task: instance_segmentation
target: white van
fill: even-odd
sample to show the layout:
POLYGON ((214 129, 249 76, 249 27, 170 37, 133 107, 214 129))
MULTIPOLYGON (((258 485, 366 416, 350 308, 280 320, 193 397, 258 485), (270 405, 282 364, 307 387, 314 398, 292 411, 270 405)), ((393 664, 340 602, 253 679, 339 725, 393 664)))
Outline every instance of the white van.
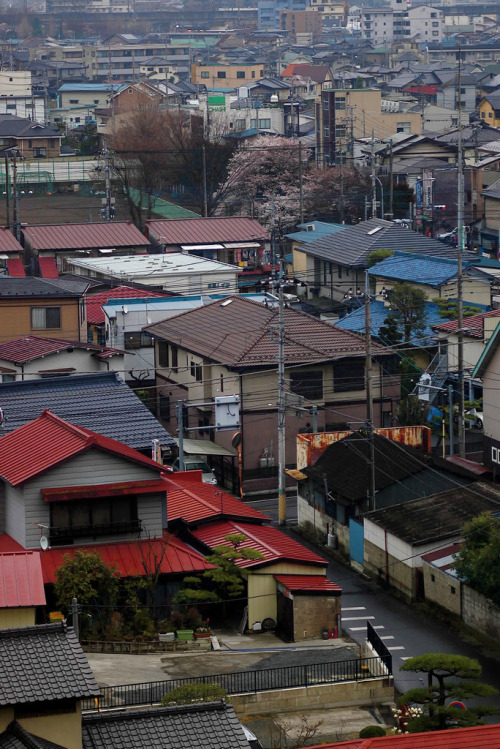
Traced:
MULTIPOLYGON (((201 456, 193 456, 188 455, 184 457, 185 471, 202 470, 202 482, 214 485, 217 485, 217 480, 211 468, 201 456)), ((180 471, 179 457, 171 464, 174 471, 180 471)))

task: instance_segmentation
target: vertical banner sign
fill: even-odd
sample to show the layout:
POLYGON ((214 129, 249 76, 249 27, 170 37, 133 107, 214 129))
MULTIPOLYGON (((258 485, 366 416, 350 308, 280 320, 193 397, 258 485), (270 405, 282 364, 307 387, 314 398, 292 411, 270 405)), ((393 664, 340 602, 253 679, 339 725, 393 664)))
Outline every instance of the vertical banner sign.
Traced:
POLYGON ((423 206, 426 211, 432 211, 433 199, 433 185, 432 172, 428 171, 423 171, 423 206))
POLYGON ((422 182, 417 180, 416 185, 416 208, 421 210, 422 206, 422 182))

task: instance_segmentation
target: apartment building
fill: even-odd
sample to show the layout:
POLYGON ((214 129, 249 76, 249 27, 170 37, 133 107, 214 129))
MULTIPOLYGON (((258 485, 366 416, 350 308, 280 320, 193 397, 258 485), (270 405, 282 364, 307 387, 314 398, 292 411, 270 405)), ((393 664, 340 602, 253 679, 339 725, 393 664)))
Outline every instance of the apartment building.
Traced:
POLYGON ((416 7, 410 8, 405 12, 405 18, 408 18, 410 25, 405 28, 410 31, 408 35, 413 41, 420 42, 442 42, 444 33, 444 15, 443 11, 431 6, 421 5, 416 7))
POLYGON ((309 8, 316 11, 321 14, 322 18, 330 25, 335 26, 346 26, 349 12, 349 2, 341 0, 310 0, 309 8))
POLYGON ((394 10, 386 6, 381 8, 373 8, 367 7, 361 9, 361 35, 365 38, 370 40, 376 45, 391 45, 394 39, 394 10))
POLYGON ((382 139, 397 133, 421 133, 422 125, 421 114, 405 112, 385 112, 382 108, 381 91, 377 89, 345 90, 322 90, 320 99, 316 104, 316 142, 318 163, 325 164, 335 163, 341 152, 349 151, 352 141, 357 138, 368 138, 373 133, 375 138, 382 139))
POLYGON ((259 0, 257 5, 258 11, 258 25, 259 29, 278 29, 280 21, 280 11, 284 10, 299 11, 304 11, 307 7, 307 0, 259 0))
POLYGON ((280 29, 288 31, 296 41, 305 35, 308 37, 308 41, 313 42, 321 42, 322 38, 322 17, 317 11, 309 10, 303 11, 281 10, 279 16, 279 25, 280 29))
POLYGON ((194 84, 203 84, 208 87, 229 88, 236 88, 245 84, 252 83, 264 77, 264 63, 244 64, 221 64, 215 63, 205 64, 191 63, 191 82, 194 84))

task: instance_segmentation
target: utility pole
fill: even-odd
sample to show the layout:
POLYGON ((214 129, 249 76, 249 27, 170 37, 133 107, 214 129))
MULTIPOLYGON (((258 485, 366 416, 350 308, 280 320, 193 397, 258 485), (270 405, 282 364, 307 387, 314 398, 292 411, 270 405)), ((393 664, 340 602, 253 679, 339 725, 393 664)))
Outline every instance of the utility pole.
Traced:
POLYGON ((394 216, 393 207, 393 181, 394 177, 393 172, 393 147, 391 139, 389 149, 389 207, 390 219, 392 220, 394 216))
POLYGON ((299 201, 300 221, 301 225, 304 221, 304 212, 303 189, 303 176, 302 153, 302 142, 299 142, 298 148, 299 168, 299 201))
POLYGON ((105 218, 106 222, 110 222, 112 217, 112 209, 111 186, 111 173, 110 164, 109 151, 107 143, 107 139, 105 137, 104 144, 105 170, 105 218))
POLYGON ((343 151, 342 142, 341 140, 340 157, 340 206, 339 204, 340 212, 340 223, 343 224, 344 222, 344 188, 343 165, 343 151))
POLYGON ((72 600, 71 608, 72 614, 72 624, 75 636, 78 641, 79 638, 79 632, 78 609, 78 604, 77 599, 75 596, 72 600))
POLYGON ((208 211, 207 188, 207 181, 206 158, 206 151, 205 142, 203 142, 202 147, 202 179, 203 201, 203 216, 208 218, 208 211))
POLYGON ((185 471, 184 452, 184 447, 183 443, 184 437, 184 416, 183 403, 180 399, 176 405, 176 415, 177 423, 178 439, 179 461, 179 471, 185 471))
POLYGON ((375 169, 374 144, 374 130, 372 130, 371 139, 371 174, 372 196, 372 209, 371 218, 376 218, 377 213, 376 208, 376 192, 375 169))
POLYGON ((6 206, 6 228, 10 230, 10 189, 9 166, 9 156, 7 151, 4 152, 5 166, 5 184, 6 206))
POLYGON ((13 226, 15 234, 17 241, 20 242, 20 233, 19 210, 19 199, 17 187, 17 167, 16 154, 14 153, 12 166, 13 178, 13 226))
POLYGON ((279 303, 278 326, 278 443, 279 499, 278 503, 279 525, 286 526, 286 483, 285 474, 286 460, 285 405, 285 335, 284 312, 283 271, 283 261, 281 256, 280 258, 278 280, 278 295, 279 303))
POLYGON ((458 241, 457 286, 457 301, 458 313, 457 317, 458 361, 458 453, 461 458, 465 458, 465 429, 464 414, 465 406, 464 383, 464 352, 463 329, 463 263, 464 241, 464 171, 462 125, 461 120, 461 47, 459 44, 458 89, 458 154, 457 177, 458 184, 457 237, 458 241))
POLYGON ((371 316, 371 304, 369 280, 368 269, 365 272, 365 335, 366 355, 365 368, 366 390, 367 414, 367 427, 370 444, 370 469, 369 510, 376 510, 376 492, 375 469, 375 452, 373 418, 373 383, 372 360, 371 316))

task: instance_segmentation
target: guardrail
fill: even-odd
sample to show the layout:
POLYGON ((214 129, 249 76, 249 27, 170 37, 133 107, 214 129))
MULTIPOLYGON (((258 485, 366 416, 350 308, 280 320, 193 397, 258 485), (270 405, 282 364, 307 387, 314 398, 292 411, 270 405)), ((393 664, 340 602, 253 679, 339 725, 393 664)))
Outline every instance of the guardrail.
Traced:
POLYGON ((378 655, 384 667, 386 668, 389 675, 393 673, 392 657, 391 653, 369 621, 367 621, 367 637, 368 641, 378 655))
POLYGON ((165 695, 178 687, 188 684, 215 684, 226 690, 228 694, 253 693, 265 691, 304 687, 353 681, 359 681, 376 677, 386 677, 392 673, 392 668, 387 672, 387 664, 382 665, 378 657, 367 658, 258 670, 245 671, 196 677, 191 677, 168 680, 106 687, 101 688, 101 698, 83 700, 82 709, 87 711, 120 707, 158 704, 165 695))

